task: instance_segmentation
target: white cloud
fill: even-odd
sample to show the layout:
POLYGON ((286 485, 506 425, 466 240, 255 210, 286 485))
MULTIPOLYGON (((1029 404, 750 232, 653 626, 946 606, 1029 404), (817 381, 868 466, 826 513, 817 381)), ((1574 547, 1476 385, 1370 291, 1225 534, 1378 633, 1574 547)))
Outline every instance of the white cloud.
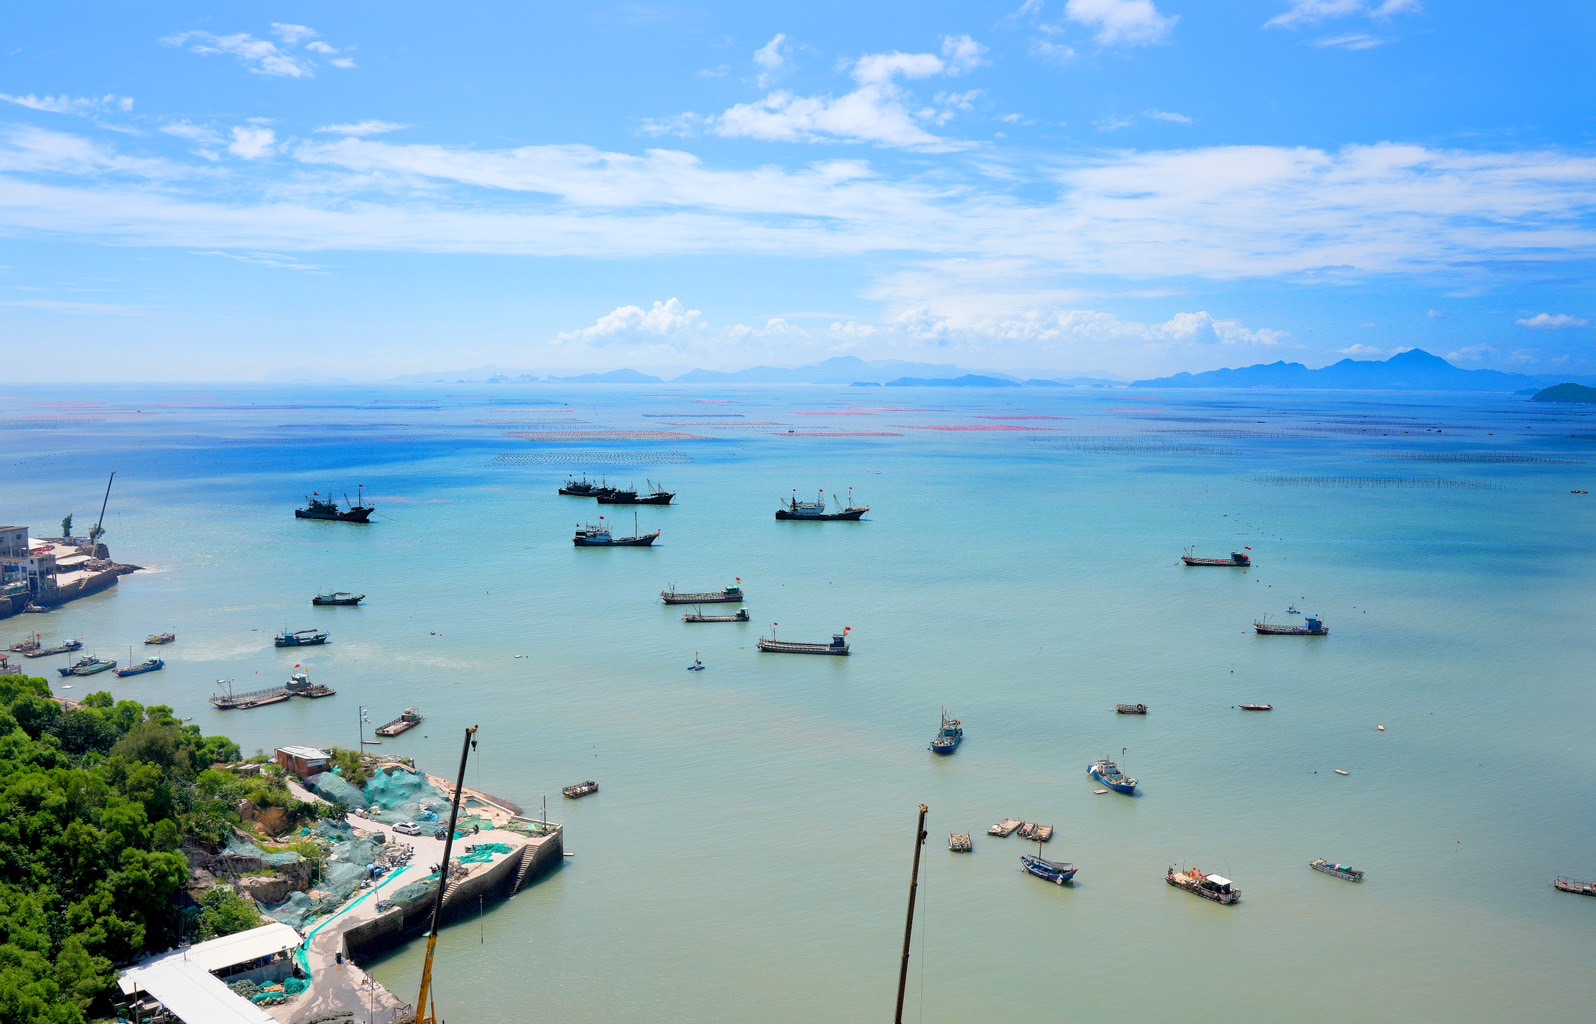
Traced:
POLYGON ((1340 35, 1321 38, 1314 41, 1313 45, 1320 48, 1336 48, 1357 51, 1375 48, 1387 44, 1389 40, 1364 33, 1349 33, 1340 35))
POLYGON ((759 88, 767 89, 788 65, 791 49, 784 34, 779 33, 754 53, 754 63, 760 69, 756 80, 759 88))
POLYGON ((1073 61, 1077 54, 1075 50, 1068 45, 1054 42, 1050 40, 1041 39, 1032 41, 1030 48, 1031 53, 1045 61, 1059 66, 1063 66, 1073 61))
POLYGON ((647 311, 636 305, 620 307, 600 317, 592 327, 556 334, 552 344, 599 346, 625 342, 635 342, 644 336, 666 338, 702 328, 702 311, 688 309, 675 297, 663 302, 655 301, 647 311))
POLYGON ((0 101, 43 112, 84 116, 91 116, 104 113, 132 113, 134 101, 131 97, 109 94, 99 97, 73 97, 65 95, 55 96, 16 95, 0 93, 0 101))
POLYGON ((1101 45, 1147 45, 1161 42, 1178 21, 1178 16, 1168 16, 1160 14, 1151 0, 1067 0, 1065 14, 1068 20, 1096 29, 1095 40, 1101 45))
POLYGON ((1428 309, 1425 316, 1430 319, 1448 319, 1448 315, 1439 310, 1433 309, 1428 309))
POLYGON ((317 133, 335 134, 358 137, 368 137, 408 129, 409 125, 369 119, 361 122, 325 125, 316 129, 317 133))
POLYGON ((333 57, 341 51, 316 37, 318 33, 309 27, 295 24, 273 23, 272 30, 282 45, 244 33, 221 35, 199 30, 179 32, 160 40, 165 45, 183 47, 194 53, 208 56, 220 54, 231 55, 245 64, 255 74, 299 79, 314 77, 315 61, 307 53, 333 58, 327 62, 337 68, 354 68, 354 61, 347 57, 333 57))
POLYGON ((1193 124, 1193 119, 1189 116, 1175 112, 1164 111, 1156 109, 1150 109, 1144 112, 1144 116, 1152 120, 1185 125, 1193 124))
POLYGON ((1398 14, 1416 13, 1422 9, 1419 0, 1385 0, 1378 2, 1371 0, 1288 0, 1288 9, 1268 20, 1264 28, 1292 28, 1315 25, 1332 19, 1360 16, 1379 21, 1386 21, 1398 14))
POLYGON ((910 93, 898 82, 964 74, 984 63, 985 48, 967 36, 944 38, 941 54, 895 52, 860 56, 849 71, 858 88, 841 96, 801 96, 785 90, 774 91, 759 100, 736 105, 713 119, 684 114, 680 118, 649 122, 650 132, 687 131, 701 122, 720 135, 774 141, 851 141, 928 152, 951 152, 969 146, 927 132, 917 121, 945 124, 955 113, 957 104, 921 109, 922 118, 909 110, 910 93))
POLYGON ((306 26, 294 24, 273 23, 272 28, 275 35, 285 43, 291 46, 296 45, 307 39, 313 38, 318 35, 316 31, 306 26))
POLYGON ((1543 312, 1530 317, 1518 319, 1516 323, 1520 326, 1533 329, 1554 330, 1581 328, 1590 326, 1590 320, 1567 314, 1551 314, 1543 312))
POLYGON ((276 253, 260 252, 230 252, 214 250, 210 251, 196 251, 195 255, 223 258, 239 262, 279 269, 320 274, 325 272, 321 267, 301 262, 295 257, 276 253))
POLYGON ((233 154, 247 160, 254 160, 271 155, 275 148, 276 139, 273 129, 257 126, 236 126, 231 129, 231 141, 227 148, 233 154))

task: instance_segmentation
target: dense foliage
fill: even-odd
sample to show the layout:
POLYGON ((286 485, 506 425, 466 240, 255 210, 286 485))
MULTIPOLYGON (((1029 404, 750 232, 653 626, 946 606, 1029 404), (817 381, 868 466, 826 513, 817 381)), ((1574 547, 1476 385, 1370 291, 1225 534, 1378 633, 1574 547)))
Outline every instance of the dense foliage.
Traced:
POLYGON ((243 781, 209 768, 213 763, 236 761, 240 751, 230 739, 202 736, 197 726, 181 724, 165 706, 146 707, 98 692, 71 709, 51 699, 44 680, 0 676, 0 1023, 79 1024, 89 1012, 103 1011, 119 965, 173 946, 183 937, 198 939, 256 923, 243 900, 230 892, 204 897, 196 930, 184 937, 181 895, 190 873, 179 847, 186 837, 217 845, 237 822, 236 801, 246 797, 260 806, 282 805, 287 791, 265 779, 243 781))

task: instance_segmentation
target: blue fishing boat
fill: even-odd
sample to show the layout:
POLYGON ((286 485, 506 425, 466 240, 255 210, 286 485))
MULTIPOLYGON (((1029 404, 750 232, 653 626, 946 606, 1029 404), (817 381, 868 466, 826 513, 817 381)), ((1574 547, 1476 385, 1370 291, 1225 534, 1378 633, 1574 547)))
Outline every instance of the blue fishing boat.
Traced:
POLYGON ((115 669, 117 664, 115 660, 106 660, 93 656, 83 656, 69 666, 57 669, 61 676, 87 676, 110 670, 115 669))
POLYGON ((1138 780, 1125 776, 1113 760, 1105 757, 1096 760, 1088 769, 1089 776, 1099 783, 1117 792, 1134 795, 1138 780))
POLYGON ((1267 617, 1254 623, 1255 631, 1261 635, 1327 636, 1329 632, 1328 628, 1317 616, 1304 616, 1304 626, 1271 624, 1267 621, 1267 617))
POLYGON ((1020 855, 1020 861, 1024 870, 1037 877, 1062 886, 1071 881, 1079 869, 1071 863, 1054 861, 1032 855, 1020 855))
POLYGON ((274 647, 281 648, 320 645, 325 644, 329 636, 326 632, 310 629, 294 631, 285 631, 274 638, 274 647))
POLYGON ((954 753, 962 740, 963 733, 961 720, 948 717, 944 708, 942 712, 941 727, 938 734, 930 743, 930 749, 935 753, 941 755, 949 755, 954 753))
POLYGON ((127 677, 164 669, 164 660, 158 657, 148 659, 137 665, 131 665, 127 668, 114 670, 118 677, 127 677))

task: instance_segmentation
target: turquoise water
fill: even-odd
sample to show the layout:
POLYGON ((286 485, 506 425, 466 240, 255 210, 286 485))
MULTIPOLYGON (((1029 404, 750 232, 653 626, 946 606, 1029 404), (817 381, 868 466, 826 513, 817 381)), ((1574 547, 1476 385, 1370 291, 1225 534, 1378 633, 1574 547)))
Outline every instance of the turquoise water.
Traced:
MULTIPOLYGON (((1593 901, 1553 891, 1554 876, 1595 877, 1590 600, 1592 517, 1592 414, 1505 397, 841 389, 495 388, 455 385, 423 389, 178 388, 82 392, 12 389, 0 418, 11 521, 49 535, 69 510, 85 532, 116 469, 105 537, 117 558, 149 567, 110 593, 0 625, 0 638, 37 629, 120 659, 148 633, 175 630, 165 672, 91 686, 175 710, 251 751, 288 743, 355 745, 362 705, 376 724, 419 705, 426 725, 382 746, 451 774, 465 726, 482 726, 467 781, 568 824, 564 869, 441 937, 436 973, 438 1008, 448 1019, 570 1021, 887 1019, 895 997, 917 805, 930 805, 904 1019, 1414 1021, 1589 1020, 1593 901), (568 473, 678 490, 675 507, 638 509, 639 526, 664 532, 653 550, 577 550, 570 533, 602 512, 630 534, 632 511, 555 494, 568 473), (206 703, 221 677, 244 689, 283 681, 297 662, 338 696, 225 714, 206 703), (983 834, 1008 816, 1056 825, 1045 855, 1080 865, 1073 887, 1050 887, 1017 871, 1024 843, 983 834), (752 623, 687 625, 657 599, 661 588, 716 589, 741 576, 752 623), (312 490, 343 492, 363 483, 381 521, 367 528, 295 521, 290 512, 312 490), (779 499, 848 488, 873 510, 861 524, 775 523, 779 499), (1235 879, 1244 901, 1221 908, 1163 885, 1169 864, 1197 866, 1235 879), (851 625, 852 658, 761 656, 752 645, 776 621, 783 639, 818 640, 851 625), (1256 637, 1249 623, 1293 605, 1326 619, 1328 639, 1256 637), (1085 766, 1106 753, 1142 782, 1138 798, 1095 795, 1085 766), (1193 544, 1201 555, 1252 547, 1253 570, 1183 569, 1177 556, 1193 544), (958 754, 937 759, 926 749, 944 706, 966 725, 958 754), (316 625, 333 634, 326 648, 275 651, 271 634, 316 625), (312 609, 311 595, 336 588, 367 593, 365 607, 312 609), (1316 856, 1367 870, 1362 886, 1308 871, 1316 856), (559 786, 599 778, 599 796, 565 802, 559 786), (951 831, 976 833, 972 855, 946 852, 951 831), (1115 716, 1117 702, 1147 702, 1147 717, 1115 716)), ((419 943, 373 965, 375 977, 408 999, 420 973, 419 943)))

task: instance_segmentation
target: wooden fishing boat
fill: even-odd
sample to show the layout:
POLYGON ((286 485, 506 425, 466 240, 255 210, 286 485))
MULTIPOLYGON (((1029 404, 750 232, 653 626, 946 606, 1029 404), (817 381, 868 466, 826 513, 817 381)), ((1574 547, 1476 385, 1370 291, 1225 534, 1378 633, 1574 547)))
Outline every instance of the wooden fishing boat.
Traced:
POLYGON ((114 670, 116 675, 123 678, 160 670, 165 667, 164 660, 158 657, 152 657, 137 665, 131 665, 127 668, 114 670))
POLYGON ((148 636, 144 642, 147 645, 161 645, 168 644, 175 641, 175 633, 171 632, 167 632, 148 636))
POLYGON ((327 642, 329 635, 325 632, 312 629, 304 629, 296 631, 285 631, 274 638, 274 647, 283 648, 322 645, 327 642))
POLYGON ((1596 882, 1583 882, 1559 876, 1553 883, 1554 887, 1560 891, 1591 896, 1596 896, 1596 882))
POLYGON ((669 505, 674 497, 676 492, 668 492, 649 481, 645 481, 652 489, 649 493, 640 493, 634 489, 615 489, 601 488, 593 492, 598 504, 635 505, 669 505))
POLYGON ((755 645, 761 652, 849 656, 850 650, 845 638, 852 627, 846 627, 842 633, 834 634, 830 644, 790 642, 781 641, 771 638, 760 637, 755 645))
POLYGON ((948 717, 944 708, 941 715, 941 724, 938 734, 930 743, 930 750, 939 755, 950 755, 955 752, 962 740, 963 733, 961 720, 948 717))
MULTIPOLYGON (((579 525, 573 538, 573 545, 578 546, 607 547, 620 546, 650 546, 660 535, 661 531, 657 530, 648 534, 639 533, 630 537, 614 537, 605 519, 601 516, 598 524, 579 525)), ((636 522, 634 515, 634 531, 636 522)))
POLYGON ((1309 867, 1315 870, 1343 879, 1354 882, 1361 882, 1364 877, 1364 871, 1354 869, 1346 865, 1333 862, 1323 859, 1316 859, 1310 862, 1309 867))
POLYGON ((587 780, 580 783, 562 787, 562 794, 569 798, 578 798, 595 793, 599 790, 599 782, 592 780, 587 780))
POLYGON ((1197 557, 1193 555, 1194 548, 1188 548, 1181 557, 1184 564, 1189 567, 1232 567, 1247 568, 1251 566, 1250 546, 1242 551, 1233 551, 1228 558, 1211 558, 1197 557))
POLYGON ((1269 623, 1266 616, 1263 620, 1255 621, 1254 626, 1257 633, 1261 635, 1324 636, 1329 634, 1328 627, 1316 616, 1304 616, 1304 625, 1282 625, 1269 623))
POLYGON ((677 592, 674 585, 660 593, 661 600, 666 604, 740 603, 744 600, 739 577, 736 585, 727 587, 718 592, 677 592))
POLYGON ((722 622, 745 622, 750 621, 749 612, 745 609, 740 609, 733 615, 707 615, 697 612, 685 613, 682 617, 682 622, 699 623, 722 622))
POLYGON ((52 656, 58 654, 74 652, 81 649, 83 645, 82 639, 66 641, 60 644, 47 648, 39 648, 23 651, 23 657, 31 659, 52 656))
POLYGON ((326 594, 319 594, 313 597, 312 604, 316 606, 358 606, 365 596, 364 594, 356 594, 349 592, 334 592, 326 594))
POLYGON ((24 640, 13 644, 8 648, 9 652, 27 654, 39 650, 42 644, 42 638, 40 634, 34 633, 24 640))
POLYGON ((568 478, 567 483, 558 489, 559 494, 568 496, 595 497, 598 493, 610 490, 604 483, 598 484, 591 483, 585 476, 579 481, 573 478, 568 478))
POLYGON ((87 676, 115 669, 117 665, 117 661, 100 659, 96 656, 86 655, 78 659, 69 666, 58 669, 59 674, 64 677, 71 676, 87 676))
POLYGON ((1038 855, 1020 855, 1022 869, 1039 878, 1062 886, 1071 881, 1079 870, 1072 863, 1048 860, 1038 855))
POLYGON ((840 500, 834 496, 837 506, 837 511, 828 511, 825 503, 823 488, 820 492, 816 502, 803 502, 796 498, 796 493, 776 511, 775 518, 779 521, 859 521, 869 510, 869 506, 854 506, 850 487, 848 505, 844 507, 840 500))
POLYGON ((418 725, 423 721, 423 717, 417 708, 411 707, 405 709, 399 717, 381 726, 377 727, 375 731, 377 735, 387 737, 396 736, 418 725))
POLYGON ((1091 778, 1110 789, 1123 794, 1134 794, 1139 780, 1125 776, 1112 759, 1106 757, 1095 760, 1089 767, 1087 772, 1091 778))
POLYGON ((1239 891, 1229 879, 1213 874, 1206 874, 1195 868, 1177 872, 1174 866, 1170 866, 1166 874, 1167 884, 1224 905, 1232 905, 1239 901, 1240 895, 1239 891))
POLYGON ((1130 715, 1146 715, 1149 711, 1147 705, 1138 703, 1139 704, 1120 704, 1116 705, 1116 713, 1130 715))

